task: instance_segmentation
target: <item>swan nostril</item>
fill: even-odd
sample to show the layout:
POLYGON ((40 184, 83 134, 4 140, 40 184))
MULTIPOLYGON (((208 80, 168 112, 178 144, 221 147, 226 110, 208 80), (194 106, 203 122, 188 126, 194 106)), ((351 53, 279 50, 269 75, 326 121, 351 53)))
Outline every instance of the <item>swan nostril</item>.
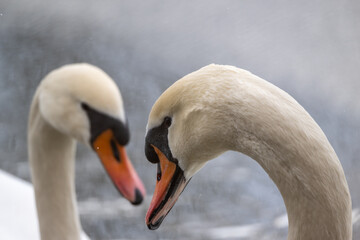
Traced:
POLYGON ((157 181, 160 181, 161 179, 162 173, 161 175, 161 170, 160 163, 158 163, 157 166, 157 181))
POLYGON ((110 142, 111 147, 112 149, 113 155, 117 162, 120 162, 120 155, 115 141, 113 140, 115 139, 111 139, 110 142))

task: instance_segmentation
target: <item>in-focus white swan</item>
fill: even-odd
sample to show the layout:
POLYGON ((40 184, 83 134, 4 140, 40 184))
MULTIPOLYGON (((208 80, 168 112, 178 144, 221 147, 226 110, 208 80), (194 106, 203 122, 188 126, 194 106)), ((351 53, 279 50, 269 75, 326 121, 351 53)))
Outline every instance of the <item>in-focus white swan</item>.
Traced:
POLYGON ((229 66, 209 65, 180 79, 165 91, 155 103, 149 116, 145 147, 145 152, 149 161, 158 164, 157 181, 154 194, 145 219, 149 229, 157 229, 193 175, 208 161, 228 150, 239 151, 251 157, 261 165, 280 190, 287 209, 289 224, 288 239, 318 240, 323 239, 350 240, 352 235, 351 212, 351 200, 344 172, 335 152, 320 128, 307 112, 290 96, 282 90, 247 71, 229 66))
POLYGON ((41 239, 45 240, 64 239, 73 240, 79 239, 82 232, 77 210, 74 177, 74 158, 76 147, 76 140, 89 146, 96 152, 114 184, 123 196, 134 204, 140 204, 145 194, 145 189, 126 155, 125 146, 129 140, 129 131, 120 93, 114 81, 105 73, 97 67, 87 64, 71 64, 53 71, 42 80, 34 96, 30 112, 28 130, 28 149, 33 183, 34 187, 41 239))

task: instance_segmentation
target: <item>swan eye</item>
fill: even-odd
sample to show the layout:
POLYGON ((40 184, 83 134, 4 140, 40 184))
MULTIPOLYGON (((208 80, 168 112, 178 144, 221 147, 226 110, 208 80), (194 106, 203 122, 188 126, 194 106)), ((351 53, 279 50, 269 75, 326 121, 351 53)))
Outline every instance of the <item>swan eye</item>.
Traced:
POLYGON ((163 122, 163 126, 166 128, 169 128, 171 126, 172 120, 170 117, 165 117, 163 122))
POLYGON ((81 107, 86 111, 87 111, 91 108, 85 103, 81 103, 81 107))

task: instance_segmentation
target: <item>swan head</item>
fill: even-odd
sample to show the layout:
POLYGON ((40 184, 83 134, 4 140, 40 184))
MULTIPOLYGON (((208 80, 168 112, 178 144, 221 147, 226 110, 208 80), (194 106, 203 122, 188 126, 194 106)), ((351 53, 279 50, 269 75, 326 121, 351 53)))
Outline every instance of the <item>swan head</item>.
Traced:
MULTIPOLYGON (((71 64, 53 71, 45 77, 38 90, 38 103, 41 116, 54 128, 65 135, 71 137, 84 144, 89 146, 95 151, 114 184, 121 194, 133 204, 140 204, 145 196, 145 189, 140 179, 134 169, 126 153, 125 146, 129 142, 130 136, 128 124, 125 114, 121 95, 115 83, 107 74, 97 67, 87 64, 71 64)), ((36 121, 30 121, 30 129, 32 124, 36 124, 36 121)))
POLYGON ((148 211, 146 217, 146 223, 149 229, 157 229, 160 225, 162 221, 173 206, 191 178, 198 170, 202 168, 207 161, 216 157, 230 148, 228 141, 229 137, 224 127, 227 123, 224 120, 229 112, 220 105, 224 107, 226 99, 219 98, 219 93, 228 88, 227 84, 216 79, 217 65, 211 65, 192 73, 177 81, 162 94, 155 103, 151 111, 149 116, 145 141, 145 152, 146 156, 149 161, 158 165, 157 170, 157 181, 153 197, 148 211))

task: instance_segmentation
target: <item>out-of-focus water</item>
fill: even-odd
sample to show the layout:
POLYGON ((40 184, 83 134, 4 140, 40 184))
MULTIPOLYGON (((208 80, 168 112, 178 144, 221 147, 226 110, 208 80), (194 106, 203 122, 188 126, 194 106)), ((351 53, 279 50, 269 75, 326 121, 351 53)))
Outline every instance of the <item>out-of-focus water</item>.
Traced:
MULTIPOLYGON (((129 154, 139 174, 144 181, 149 194, 154 190, 156 167, 146 161, 143 151, 145 128, 148 113, 158 96, 177 79, 209 63, 229 64, 249 70, 287 91, 308 110, 325 132, 342 162, 351 191, 354 209, 360 208, 359 172, 360 138, 360 80, 360 2, 355 0, 338 1, 324 0, 303 2, 259 1, 176 1, 94 1, 77 1, 65 0, 50 4, 45 1, 1 0, 0 8, 0 167, 26 180, 30 180, 26 149, 26 134, 27 116, 31 98, 39 81, 51 70, 65 64, 76 62, 88 62, 99 66, 115 79, 121 89, 130 123, 132 138, 128 148, 129 154)), ((284 205, 279 192, 263 170, 252 160, 241 154, 230 152, 209 163, 193 179, 159 229, 155 231, 148 230, 143 220, 152 195, 139 207, 133 207, 118 195, 94 153, 80 145, 77 154, 76 184, 82 223, 85 231, 94 239, 286 239, 287 230, 284 205)), ((360 239, 360 222, 354 225, 354 239, 360 239)))

